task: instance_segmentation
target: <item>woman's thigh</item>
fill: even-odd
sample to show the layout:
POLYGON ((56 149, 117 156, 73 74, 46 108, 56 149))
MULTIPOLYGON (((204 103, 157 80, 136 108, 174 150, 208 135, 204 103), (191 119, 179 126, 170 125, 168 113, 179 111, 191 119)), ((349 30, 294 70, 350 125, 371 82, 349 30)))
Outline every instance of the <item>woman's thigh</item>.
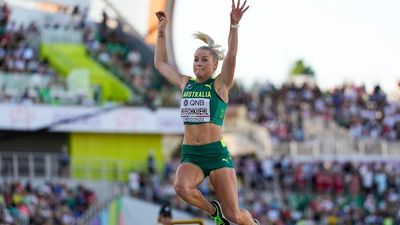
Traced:
POLYGON ((193 164, 189 163, 182 163, 177 169, 175 174, 174 183, 175 186, 186 187, 192 188, 198 186, 204 179, 205 178, 202 170, 197 166, 193 164))

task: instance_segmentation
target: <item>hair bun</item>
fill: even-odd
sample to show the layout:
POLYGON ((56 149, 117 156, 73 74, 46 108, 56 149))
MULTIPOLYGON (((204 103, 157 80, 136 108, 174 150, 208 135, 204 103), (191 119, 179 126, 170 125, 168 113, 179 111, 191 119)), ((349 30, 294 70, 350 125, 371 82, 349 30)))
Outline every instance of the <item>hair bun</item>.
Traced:
POLYGON ((200 40, 207 44, 210 49, 215 53, 218 59, 219 60, 223 60, 225 55, 224 54, 224 50, 220 50, 219 48, 221 48, 221 45, 215 44, 214 40, 208 35, 204 33, 200 32, 197 32, 192 35, 195 37, 195 38, 200 40))

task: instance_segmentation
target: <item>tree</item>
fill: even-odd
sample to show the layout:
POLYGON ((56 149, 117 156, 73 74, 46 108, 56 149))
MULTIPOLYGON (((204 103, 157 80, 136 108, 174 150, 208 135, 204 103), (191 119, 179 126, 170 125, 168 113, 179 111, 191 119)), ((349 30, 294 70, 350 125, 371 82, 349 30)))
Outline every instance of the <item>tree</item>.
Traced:
POLYGON ((314 77, 315 73, 313 69, 310 66, 306 65, 302 59, 298 60, 297 60, 294 65, 291 69, 290 72, 290 76, 293 77, 297 75, 303 75, 311 77, 314 77))

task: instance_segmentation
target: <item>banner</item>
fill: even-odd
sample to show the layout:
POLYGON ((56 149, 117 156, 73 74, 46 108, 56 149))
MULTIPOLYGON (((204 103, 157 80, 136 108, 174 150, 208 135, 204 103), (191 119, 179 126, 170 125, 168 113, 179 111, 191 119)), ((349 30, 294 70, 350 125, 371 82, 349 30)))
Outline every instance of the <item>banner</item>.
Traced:
POLYGON ((49 131, 66 132, 115 133, 143 133, 166 134, 183 134, 183 123, 180 117, 180 112, 178 108, 161 108, 154 111, 143 107, 120 107, 113 109, 106 110, 100 107, 66 106, 27 105, 0 104, 0 129, 7 130, 33 131, 50 127, 49 131))

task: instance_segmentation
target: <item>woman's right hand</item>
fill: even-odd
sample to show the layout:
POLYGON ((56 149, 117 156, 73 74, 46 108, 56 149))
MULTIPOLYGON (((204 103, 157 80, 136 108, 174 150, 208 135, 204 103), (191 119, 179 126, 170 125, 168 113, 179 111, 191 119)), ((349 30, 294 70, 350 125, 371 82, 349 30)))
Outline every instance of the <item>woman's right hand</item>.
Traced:
POLYGON ((161 31, 165 31, 167 24, 167 18, 165 12, 161 11, 159 11, 155 13, 158 19, 158 30, 161 31))

